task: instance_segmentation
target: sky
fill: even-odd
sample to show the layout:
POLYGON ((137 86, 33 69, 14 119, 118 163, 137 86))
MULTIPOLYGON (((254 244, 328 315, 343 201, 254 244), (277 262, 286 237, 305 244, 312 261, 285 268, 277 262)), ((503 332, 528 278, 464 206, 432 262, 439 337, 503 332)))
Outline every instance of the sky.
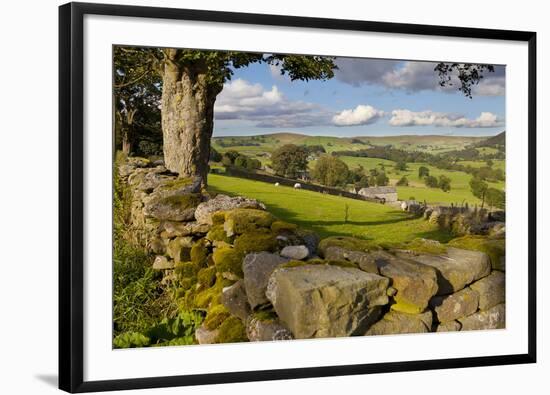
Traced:
POLYGON ((495 73, 486 73, 480 83, 473 88, 471 100, 458 90, 457 85, 441 88, 438 83, 439 78, 434 69, 436 63, 429 62, 351 58, 336 58, 335 62, 338 67, 333 78, 326 81, 292 81, 286 76, 281 76, 279 68, 266 64, 255 64, 236 70, 217 98, 215 108, 214 136, 238 136, 290 132, 319 136, 340 136, 344 137, 423 134, 478 136, 496 135, 505 129, 505 66, 495 66, 495 73))

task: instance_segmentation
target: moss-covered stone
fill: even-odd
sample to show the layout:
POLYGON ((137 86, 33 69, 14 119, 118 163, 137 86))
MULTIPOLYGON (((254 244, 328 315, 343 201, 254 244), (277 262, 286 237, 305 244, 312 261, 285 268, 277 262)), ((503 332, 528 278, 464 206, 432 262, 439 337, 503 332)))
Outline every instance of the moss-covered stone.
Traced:
POLYGON ((223 322, 225 320, 230 317, 230 313, 223 304, 219 304, 212 307, 208 312, 206 317, 204 321, 204 327, 209 330, 214 330, 218 328, 223 322))
POLYGON ((277 320, 278 318, 276 314, 273 310, 260 310, 251 314, 251 318, 254 319, 264 322, 271 322, 277 320))
POLYGON ((174 209, 180 208, 181 209, 194 208, 200 203, 202 198, 200 193, 189 193, 187 194, 175 195, 171 195, 161 198, 158 202, 169 206, 174 209))
POLYGON ((462 249, 478 251, 486 253, 490 258, 492 269, 504 271, 505 243, 505 239, 496 239, 475 235, 467 235, 449 241, 448 246, 462 249))
POLYGON ((190 251, 190 258, 192 262, 202 267, 207 266, 207 258, 209 253, 208 246, 208 241, 203 238, 197 241, 193 246, 190 251))
POLYGON ((208 288, 214 285, 214 284, 216 280, 216 268, 212 266, 212 267, 203 268, 198 272, 197 277, 197 282, 201 287, 202 288, 208 288))
POLYGON ((229 244, 232 243, 232 238, 228 237, 224 229, 223 225, 214 225, 208 233, 207 232, 206 239, 207 239, 213 242, 216 241, 222 241, 229 244))
POLYGON ((223 225, 225 221, 225 211, 219 211, 211 214, 211 217, 213 225, 223 225))
MULTIPOLYGON (((197 277, 193 276, 194 277, 183 277, 179 279, 179 285, 181 290, 185 291, 195 286, 197 282, 197 277)), ((185 295, 181 295, 179 296, 183 296, 185 295)))
POLYGON ((341 236, 334 236, 323 239, 319 243, 318 249, 323 256, 329 247, 338 247, 354 251, 360 251, 364 252, 380 248, 374 241, 368 240, 359 239, 351 237, 341 236))
POLYGON ((272 252, 276 250, 278 246, 276 235, 268 230, 256 230, 258 231, 245 233, 239 236, 235 239, 234 246, 235 249, 245 255, 248 253, 265 251, 272 252))
POLYGON ((439 255, 446 254, 447 250, 446 246, 442 244, 435 240, 426 239, 420 238, 416 238, 416 239, 398 246, 399 248, 417 253, 424 254, 439 255))
POLYGON ((218 273, 216 276, 216 280, 215 284, 211 287, 196 293, 194 300, 194 308, 203 309, 207 309, 213 306, 221 303, 221 295, 224 288, 230 286, 233 282, 229 280, 225 279, 218 273))
POLYGON ((173 191, 181 189, 192 184, 193 183, 193 179, 189 177, 185 177, 181 178, 177 178, 171 180, 165 181, 160 189, 173 191))
POLYGON ((174 271, 175 274, 178 279, 189 278, 196 277, 200 269, 200 266, 195 263, 191 262, 180 262, 176 264, 174 271))
POLYGON ((245 326, 241 320, 236 317, 231 316, 225 320, 224 320, 218 328, 219 332, 215 342, 218 343, 227 343, 244 342, 248 341, 246 334, 246 330, 245 326))
POLYGON ((275 220, 271 225, 271 230, 276 234, 278 234, 288 232, 293 232, 297 230, 298 226, 294 224, 278 220, 275 220))
POLYGON ((216 248, 212 256, 216 269, 220 273, 229 272, 241 277, 243 276, 242 267, 242 261, 245 255, 241 251, 234 248, 228 247, 223 247, 219 248, 216 248))
POLYGON ((237 234, 242 234, 248 232, 253 232, 261 228, 268 228, 271 226, 275 219, 269 212, 256 209, 237 208, 227 212, 226 211, 225 218, 224 228, 228 236, 231 236, 237 234))

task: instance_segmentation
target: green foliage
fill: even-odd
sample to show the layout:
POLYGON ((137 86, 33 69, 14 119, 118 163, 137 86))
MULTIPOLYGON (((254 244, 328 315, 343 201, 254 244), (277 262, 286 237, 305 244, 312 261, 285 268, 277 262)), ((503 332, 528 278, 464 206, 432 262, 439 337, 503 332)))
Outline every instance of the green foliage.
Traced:
POLYGON ((151 339, 143 334, 138 332, 124 332, 114 337, 113 344, 114 348, 133 348, 149 346, 151 343, 151 339))
POLYGON ((379 186, 387 186, 389 183, 389 179, 386 175, 385 172, 379 172, 377 176, 376 177, 376 185, 379 186))
POLYGON ((336 186, 345 186, 348 180, 349 172, 348 166, 340 159, 332 155, 324 154, 316 162, 312 174, 313 178, 318 182, 324 185, 333 187, 336 186))
POLYGON ((451 189, 451 179, 448 177, 444 175, 440 175, 438 183, 439 187, 445 192, 449 192, 451 189))
POLYGON ((428 168, 424 166, 420 166, 418 169, 418 176, 419 178, 423 178, 429 176, 430 174, 429 168, 428 168))
POLYGON ((485 195, 487 191, 488 187, 488 184, 484 181, 476 177, 473 177, 470 181, 469 186, 470 184, 471 191, 473 195, 483 200, 485 199, 485 195))
POLYGON ((176 344, 195 344, 194 335, 195 331, 202 323, 204 318, 202 313, 197 311, 182 311, 174 318, 166 318, 157 324, 148 329, 145 333, 151 340, 151 345, 174 345, 173 341, 176 340, 176 344))
POLYGON ((426 186, 430 188, 436 188, 439 186, 438 179, 434 176, 427 176, 424 178, 425 184, 426 186))
POLYGON ((221 162, 222 160, 222 154, 221 154, 215 149, 211 147, 210 150, 210 155, 209 160, 213 162, 221 162))
POLYGON ((406 176, 402 176, 398 181, 396 184, 398 186, 408 186, 409 184, 408 178, 406 176))
POLYGON ((156 346, 169 346, 195 344, 195 331, 201 324, 204 318, 202 313, 195 311, 183 311, 173 318, 165 318, 157 324, 153 325, 142 332, 134 332, 128 331, 115 336, 113 343, 114 348, 126 348, 156 346))
POLYGON ((407 169, 407 163, 403 161, 398 161, 395 166, 395 169, 399 171, 406 171, 407 169))
POLYGON ((501 190, 499 190, 495 188, 488 188, 486 191, 485 199, 488 205, 492 207, 495 207, 500 209, 504 209, 505 207, 505 192, 501 190))
POLYGON ((279 175, 291 178, 297 178, 301 173, 305 172, 308 166, 308 159, 307 161, 308 154, 307 150, 303 147, 292 144, 286 144, 277 149, 272 153, 271 160, 272 164, 271 165, 277 175, 279 175))

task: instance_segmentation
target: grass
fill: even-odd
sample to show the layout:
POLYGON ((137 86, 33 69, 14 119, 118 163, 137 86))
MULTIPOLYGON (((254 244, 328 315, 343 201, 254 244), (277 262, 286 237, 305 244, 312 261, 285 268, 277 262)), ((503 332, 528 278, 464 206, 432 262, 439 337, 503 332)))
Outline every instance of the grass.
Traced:
POLYGON ((298 190, 288 187, 280 186, 276 187, 272 184, 216 174, 210 174, 209 179, 209 188, 214 192, 232 195, 241 195, 260 200, 266 204, 268 210, 282 220, 293 223, 316 232, 322 237, 335 236, 350 236, 371 239, 381 243, 401 243, 420 237, 433 239, 445 242, 451 239, 450 234, 438 230, 437 226, 429 223, 421 218, 415 218, 395 208, 385 205, 303 190, 298 190), (349 210, 349 220, 345 221, 346 204, 349 210))
MULTIPOLYGON (((467 203, 471 205, 477 204, 481 204, 481 200, 475 197, 471 192, 469 183, 472 177, 470 174, 459 171, 453 171, 436 168, 425 163, 408 163, 406 171, 399 171, 394 168, 395 162, 383 159, 351 157, 342 156, 341 158, 352 169, 361 164, 366 170, 376 168, 380 169, 383 163, 386 174, 390 180, 390 184, 393 185, 403 176, 407 177, 409 181, 409 187, 401 186, 397 187, 398 195, 399 199, 404 200, 414 197, 418 201, 425 201, 432 204, 457 204, 467 203), (437 177, 444 175, 451 179, 451 192, 444 192, 440 189, 426 187, 423 180, 418 178, 418 170, 420 166, 424 166, 430 169, 430 175, 437 177)), ((492 187, 500 189, 504 189, 505 183, 501 182, 490 183, 487 183, 492 187)), ((504 166, 504 161, 495 161, 495 166, 504 166)), ((479 163, 479 167, 485 165, 485 161, 467 163, 479 163)))

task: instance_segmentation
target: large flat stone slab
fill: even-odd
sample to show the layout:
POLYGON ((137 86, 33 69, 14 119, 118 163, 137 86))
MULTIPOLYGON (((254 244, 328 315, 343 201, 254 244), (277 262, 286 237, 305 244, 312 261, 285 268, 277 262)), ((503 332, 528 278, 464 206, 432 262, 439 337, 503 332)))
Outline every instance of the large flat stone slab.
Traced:
POLYGON ((398 252, 397 255, 432 267, 436 270, 438 278, 438 295, 444 295, 453 293, 459 291, 469 284, 486 276, 491 272, 491 263, 488 255, 482 252, 460 249, 448 247, 446 255, 417 254, 405 252, 398 252))
POLYGON ((281 268, 274 271, 270 278, 266 295, 272 303, 279 318, 291 331, 296 339, 347 336, 354 334, 377 319, 380 311, 380 306, 388 304, 388 298, 386 293, 390 279, 354 268, 348 268, 329 265, 306 265, 301 267, 281 268))

